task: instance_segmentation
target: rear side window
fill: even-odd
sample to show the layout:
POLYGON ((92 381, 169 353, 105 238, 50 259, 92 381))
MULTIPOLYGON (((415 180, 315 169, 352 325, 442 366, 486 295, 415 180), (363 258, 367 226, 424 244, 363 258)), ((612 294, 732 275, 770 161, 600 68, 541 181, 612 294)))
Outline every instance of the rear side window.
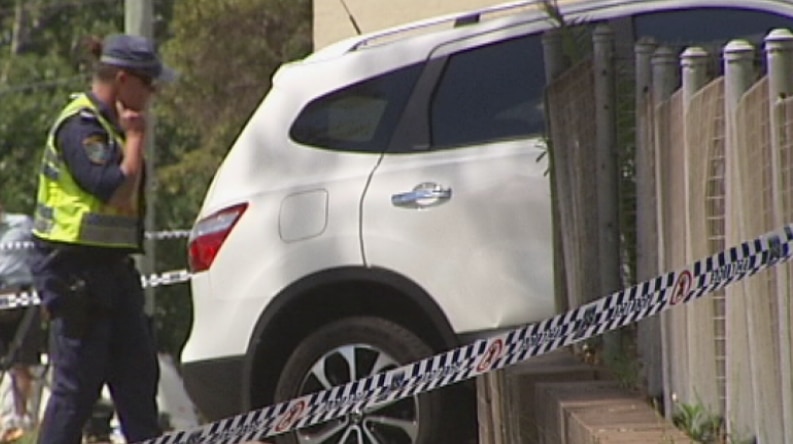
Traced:
POLYGON ((290 137, 298 143, 334 150, 379 153, 385 150, 420 72, 421 65, 412 65, 350 86, 314 100, 307 105, 297 118, 290 131, 290 137))
POLYGON ((457 53, 450 57, 431 104, 431 128, 432 146, 437 147, 461 146, 499 140, 539 135, 544 131, 543 94, 545 83, 542 48, 540 36, 530 35, 457 53))
POLYGON ((656 12, 638 15, 633 19, 637 37, 649 36, 665 43, 692 44, 711 44, 719 47, 735 38, 747 39, 755 43, 759 43, 771 29, 782 27, 789 28, 793 26, 793 22, 790 18, 762 11, 734 8, 697 8, 656 12))

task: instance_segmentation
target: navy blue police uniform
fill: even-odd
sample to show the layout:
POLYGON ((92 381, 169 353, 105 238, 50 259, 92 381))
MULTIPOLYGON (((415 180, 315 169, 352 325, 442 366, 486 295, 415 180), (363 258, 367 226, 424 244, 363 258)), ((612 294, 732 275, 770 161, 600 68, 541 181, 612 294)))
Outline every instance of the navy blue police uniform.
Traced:
MULTIPOLYGON (((50 317, 50 359, 53 367, 53 382, 39 437, 39 444, 76 444, 82 441, 82 430, 106 383, 109 389, 127 442, 138 442, 160 435, 156 398, 159 370, 154 340, 144 309, 144 298, 140 276, 130 255, 142 251, 143 227, 142 213, 128 218, 134 221, 135 240, 108 247, 101 242, 81 242, 91 234, 98 239, 112 231, 81 226, 75 242, 65 242, 39 234, 55 232, 52 213, 41 202, 43 175, 62 181, 66 169, 70 178, 62 186, 106 204, 126 178, 120 167, 123 156, 123 133, 110 106, 88 92, 79 98, 87 106, 55 123, 48 145, 56 146, 59 158, 55 168, 44 160, 40 176, 39 199, 34 226, 35 254, 31 266, 36 288, 50 317)), ((140 38, 123 35, 106 39, 101 60, 124 69, 126 60, 139 72, 148 66, 154 79, 164 68, 152 52, 140 51, 140 38)), ((92 220, 111 221, 123 219, 115 216, 90 213, 79 220, 88 225, 92 220)), ((53 205, 61 214, 70 212, 68 202, 53 205)), ((140 190, 139 208, 145 208, 140 190)))

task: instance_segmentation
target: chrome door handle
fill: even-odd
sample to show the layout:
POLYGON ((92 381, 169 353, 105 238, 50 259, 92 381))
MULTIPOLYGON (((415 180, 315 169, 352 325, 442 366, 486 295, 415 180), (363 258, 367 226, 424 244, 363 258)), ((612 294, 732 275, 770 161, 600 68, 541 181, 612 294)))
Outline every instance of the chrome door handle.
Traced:
POLYGON ((451 199, 452 195, 452 188, 445 188, 438 184, 432 183, 423 183, 416 186, 412 191, 391 195, 391 201, 394 206, 405 208, 422 208, 435 206, 443 203, 451 199))

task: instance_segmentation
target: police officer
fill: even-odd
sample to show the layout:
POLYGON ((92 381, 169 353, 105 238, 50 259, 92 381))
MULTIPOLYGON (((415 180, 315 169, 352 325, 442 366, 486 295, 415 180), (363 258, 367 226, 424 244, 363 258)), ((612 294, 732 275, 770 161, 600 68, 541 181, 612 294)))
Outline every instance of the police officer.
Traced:
POLYGON ((98 57, 90 91, 73 97, 57 118, 48 136, 41 164, 33 231, 36 255, 31 263, 36 287, 51 321, 50 359, 54 368, 51 395, 46 408, 39 437, 40 444, 76 444, 81 442, 81 431, 104 384, 108 384, 127 442, 137 442, 159 435, 156 395, 159 371, 153 340, 143 309, 144 301, 140 277, 129 255, 142 252, 144 202, 143 197, 146 105, 155 91, 156 82, 171 80, 172 72, 162 64, 151 41, 138 36, 111 35, 102 42, 93 42, 92 53, 98 57))

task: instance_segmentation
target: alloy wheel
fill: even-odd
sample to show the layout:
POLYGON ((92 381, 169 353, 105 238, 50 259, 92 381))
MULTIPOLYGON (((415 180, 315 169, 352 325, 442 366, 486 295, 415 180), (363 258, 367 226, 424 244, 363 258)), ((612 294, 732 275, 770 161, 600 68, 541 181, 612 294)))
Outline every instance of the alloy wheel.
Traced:
MULTIPOLYGON (((299 430, 296 435, 299 443, 304 444, 414 444, 418 435, 419 403, 415 396, 400 400, 371 406, 362 412, 355 412, 341 418, 299 430)), ((300 385, 300 395, 308 394, 326 389, 398 367, 399 363, 384 351, 367 344, 352 344, 338 347, 325 354, 312 365, 310 371, 304 376, 300 385)))

